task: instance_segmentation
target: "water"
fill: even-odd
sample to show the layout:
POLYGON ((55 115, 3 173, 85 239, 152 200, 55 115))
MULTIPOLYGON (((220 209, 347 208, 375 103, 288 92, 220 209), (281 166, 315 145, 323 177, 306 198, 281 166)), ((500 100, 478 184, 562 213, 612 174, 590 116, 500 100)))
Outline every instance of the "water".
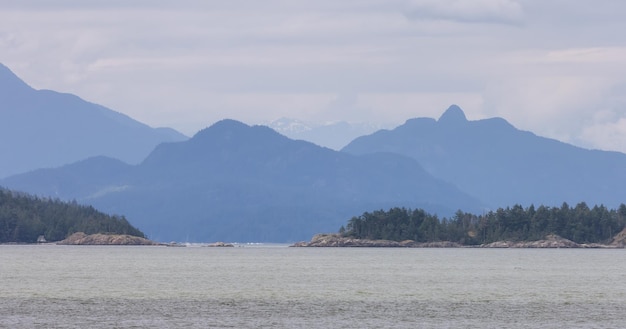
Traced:
POLYGON ((6 246, 0 246, 0 328, 418 328, 622 328, 626 301, 626 250, 448 249, 383 249, 247 247, 243 248, 196 248, 79 246, 6 246))

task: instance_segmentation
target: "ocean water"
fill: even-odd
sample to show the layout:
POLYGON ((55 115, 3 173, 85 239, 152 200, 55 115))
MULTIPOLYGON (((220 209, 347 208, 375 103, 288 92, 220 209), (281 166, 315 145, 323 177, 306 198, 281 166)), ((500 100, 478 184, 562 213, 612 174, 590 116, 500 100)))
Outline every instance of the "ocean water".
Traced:
POLYGON ((188 247, 184 248, 148 247, 27 245, 23 246, 0 245, 0 328, 622 328, 626 327, 626 250, 539 249, 426 249, 249 247, 219 248, 188 247))

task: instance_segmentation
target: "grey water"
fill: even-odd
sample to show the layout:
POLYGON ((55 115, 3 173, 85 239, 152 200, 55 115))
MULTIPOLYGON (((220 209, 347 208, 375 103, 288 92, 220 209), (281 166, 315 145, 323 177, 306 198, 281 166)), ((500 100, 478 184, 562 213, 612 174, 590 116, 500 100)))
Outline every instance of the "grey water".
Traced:
POLYGON ((623 328, 626 308, 626 250, 550 249, 448 249, 322 248, 254 247, 224 248, 199 248, 29 245, 25 246, 3 245, 0 249, 0 328, 623 328))

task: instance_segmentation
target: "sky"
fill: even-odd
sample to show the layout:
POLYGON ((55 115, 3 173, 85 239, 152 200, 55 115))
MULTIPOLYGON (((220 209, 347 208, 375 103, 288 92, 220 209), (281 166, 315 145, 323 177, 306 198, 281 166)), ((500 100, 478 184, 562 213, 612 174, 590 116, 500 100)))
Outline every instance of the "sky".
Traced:
POLYGON ((1 0, 0 5, 0 60, 32 87, 70 93, 115 110, 154 127, 169 126, 189 135, 222 119, 231 118, 250 124, 265 124, 282 116, 317 123, 345 121, 392 127, 414 117, 439 117, 450 104, 458 104, 470 120, 501 116, 520 129, 588 148, 626 152, 626 2, 622 0, 573 1, 569 0, 333 0, 300 1, 292 0, 230 0, 226 1, 184 0, 91 1, 77 0, 1 0))

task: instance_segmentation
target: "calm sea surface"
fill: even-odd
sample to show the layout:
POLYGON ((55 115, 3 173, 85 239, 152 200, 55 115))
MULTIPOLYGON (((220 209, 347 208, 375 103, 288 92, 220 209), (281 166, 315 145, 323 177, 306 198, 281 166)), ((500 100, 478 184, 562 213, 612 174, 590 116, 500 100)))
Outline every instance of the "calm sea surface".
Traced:
POLYGON ((251 247, 222 248, 110 247, 35 245, 24 246, 0 246, 0 328, 622 328, 626 327, 626 250, 448 249, 382 249, 251 247))

